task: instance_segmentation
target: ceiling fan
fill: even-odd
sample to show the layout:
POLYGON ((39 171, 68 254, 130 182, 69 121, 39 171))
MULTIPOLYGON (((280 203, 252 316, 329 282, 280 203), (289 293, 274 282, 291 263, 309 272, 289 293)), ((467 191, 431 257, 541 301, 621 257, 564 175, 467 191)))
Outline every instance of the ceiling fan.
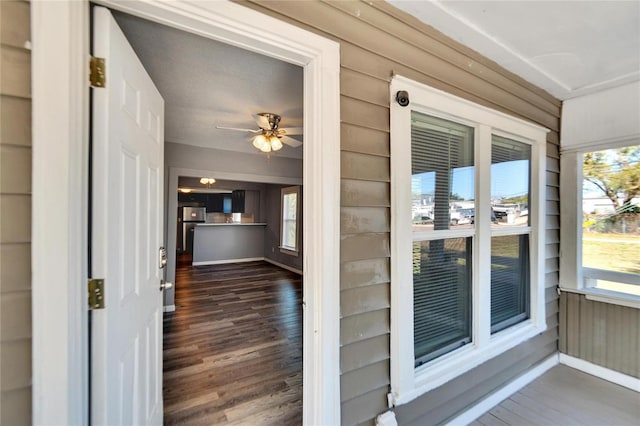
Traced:
POLYGON ((263 152, 268 153, 272 151, 278 151, 283 147, 283 143, 295 148, 303 144, 288 135, 302 135, 303 127, 282 128, 278 127, 282 116, 272 113, 263 112, 253 116, 259 128, 257 129, 247 129, 219 126, 215 127, 219 129, 248 132, 256 135, 251 137, 253 146, 263 152))

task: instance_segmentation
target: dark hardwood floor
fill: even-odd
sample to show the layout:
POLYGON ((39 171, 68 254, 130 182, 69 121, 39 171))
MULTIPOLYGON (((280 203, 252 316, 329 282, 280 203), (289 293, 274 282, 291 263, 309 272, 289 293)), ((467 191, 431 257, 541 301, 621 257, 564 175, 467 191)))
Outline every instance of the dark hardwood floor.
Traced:
POLYGON ((235 424, 258 425, 293 425, 302 423, 302 277, 264 262, 259 262, 193 267, 182 258, 176 273, 176 312, 164 314, 163 368, 164 424, 235 424))

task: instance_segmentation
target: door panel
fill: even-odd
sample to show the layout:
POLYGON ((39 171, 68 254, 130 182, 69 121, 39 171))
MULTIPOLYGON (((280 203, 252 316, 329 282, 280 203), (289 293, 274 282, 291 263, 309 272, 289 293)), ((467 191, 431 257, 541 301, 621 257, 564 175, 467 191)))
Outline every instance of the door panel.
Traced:
POLYGON ((159 267, 158 251, 162 243, 163 122, 164 118, 164 104, 160 95, 108 10, 94 6, 94 56, 106 58, 106 88, 93 88, 92 207, 92 271, 94 276, 105 279, 105 308, 92 313, 92 396, 91 405, 92 423, 97 425, 162 424, 162 295, 160 287, 163 272, 159 267))

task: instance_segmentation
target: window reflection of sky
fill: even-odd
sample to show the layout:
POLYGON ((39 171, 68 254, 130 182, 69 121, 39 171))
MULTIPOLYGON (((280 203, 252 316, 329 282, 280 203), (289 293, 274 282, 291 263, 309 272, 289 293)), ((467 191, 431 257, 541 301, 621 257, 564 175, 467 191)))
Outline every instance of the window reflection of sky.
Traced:
MULTIPOLYGON (((504 162, 492 164, 491 171, 492 175, 491 182, 491 190, 492 198, 508 198, 527 194, 529 189, 529 160, 518 160, 516 161, 504 162)), ((474 166, 458 168, 452 170, 452 185, 450 193, 455 194, 466 200, 474 200, 475 188, 474 166)), ((412 175, 412 192, 417 195, 435 194, 435 172, 425 172, 412 175)))

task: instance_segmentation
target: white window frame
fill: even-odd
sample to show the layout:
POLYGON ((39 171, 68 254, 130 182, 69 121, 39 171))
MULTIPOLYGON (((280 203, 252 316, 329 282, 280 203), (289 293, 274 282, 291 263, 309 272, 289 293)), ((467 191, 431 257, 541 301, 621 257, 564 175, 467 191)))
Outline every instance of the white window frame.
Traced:
POLYGON ((301 208, 300 207, 300 186, 292 186, 290 187, 281 188, 281 198, 280 203, 281 207, 280 222, 280 252, 294 256, 298 256, 299 252, 299 239, 300 217, 301 208), (295 247, 285 246, 284 242, 285 220, 284 201, 285 195, 296 194, 296 217, 295 221, 296 225, 295 242, 295 247))
POLYGON ((619 148, 639 144, 639 139, 620 139, 573 146, 568 150, 562 151, 560 162, 560 197, 562 201, 560 208, 560 219, 562 224, 560 236, 560 271, 559 276, 560 288, 565 291, 585 294, 588 299, 625 306, 640 308, 640 296, 631 294, 596 288, 592 284, 598 279, 640 285, 640 277, 636 274, 582 267, 582 226, 583 204, 582 190, 583 186, 583 153, 619 148))
POLYGON ((406 403, 542 332, 546 330, 545 309, 545 269, 544 260, 546 136, 547 129, 397 75, 391 81, 391 209, 391 385, 390 402, 396 406, 406 403), (491 188, 491 135, 495 134, 531 145, 530 225, 501 230, 491 230, 490 203, 476 203, 475 230, 448 231, 446 237, 450 238, 474 235, 473 247, 472 310, 472 342, 415 368, 414 363, 413 318, 413 303, 412 248, 413 234, 411 224, 411 110, 454 121, 474 127, 475 149, 476 200, 489 199, 491 188), (490 300, 491 286, 490 246, 491 236, 518 235, 527 232, 530 236, 530 318, 499 332, 491 335, 490 300), (401 90, 409 92, 410 106, 402 107, 395 101, 395 94, 401 90))

